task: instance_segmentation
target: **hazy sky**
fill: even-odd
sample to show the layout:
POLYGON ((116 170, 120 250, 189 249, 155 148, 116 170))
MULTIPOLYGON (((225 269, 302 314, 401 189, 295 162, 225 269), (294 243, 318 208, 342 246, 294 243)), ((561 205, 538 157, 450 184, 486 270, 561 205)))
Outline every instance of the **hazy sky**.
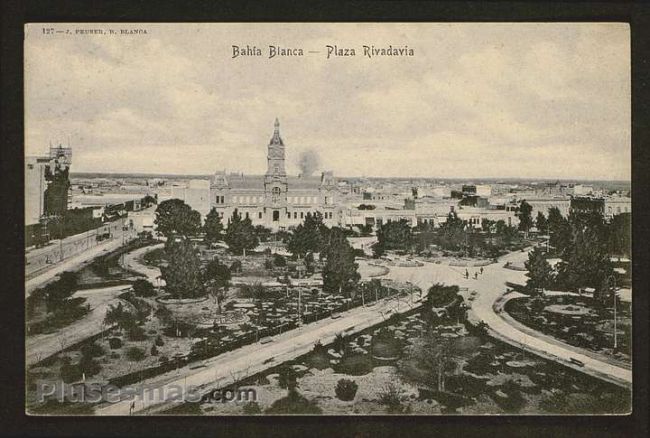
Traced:
POLYGON ((41 24, 28 28, 25 40, 26 154, 44 154, 50 142, 72 142, 74 171, 130 172, 204 174, 220 170, 264 173, 266 150, 276 116, 280 119, 282 136, 287 147, 287 171, 296 174, 301 152, 317 150, 323 168, 342 176, 512 177, 630 179, 630 54, 628 25, 619 24, 278 24, 55 25, 55 30, 146 28, 148 35, 105 35, 43 34, 41 24), (414 49, 414 57, 363 57, 362 45, 408 47, 414 49), (303 48, 305 56, 268 58, 268 45, 303 48), (232 45, 261 47, 264 56, 232 58, 232 45), (327 45, 354 48, 357 56, 326 59, 327 45))

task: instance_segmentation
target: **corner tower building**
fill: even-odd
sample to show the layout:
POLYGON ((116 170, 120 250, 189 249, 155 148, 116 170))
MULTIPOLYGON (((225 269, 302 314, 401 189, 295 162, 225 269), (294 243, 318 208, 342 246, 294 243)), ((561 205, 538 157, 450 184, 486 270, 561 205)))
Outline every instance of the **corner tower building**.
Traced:
POLYGON ((303 222, 307 214, 322 213, 325 225, 339 225, 342 218, 336 202, 337 194, 337 183, 331 172, 325 172, 318 176, 300 175, 296 177, 287 175, 285 164, 285 145, 280 133, 280 124, 276 118, 273 134, 267 146, 267 172, 262 176, 233 173, 228 174, 224 171, 218 171, 213 175, 210 185, 210 204, 219 212, 225 225, 236 209, 241 216, 250 218, 254 225, 260 225, 275 230, 292 228, 303 222))

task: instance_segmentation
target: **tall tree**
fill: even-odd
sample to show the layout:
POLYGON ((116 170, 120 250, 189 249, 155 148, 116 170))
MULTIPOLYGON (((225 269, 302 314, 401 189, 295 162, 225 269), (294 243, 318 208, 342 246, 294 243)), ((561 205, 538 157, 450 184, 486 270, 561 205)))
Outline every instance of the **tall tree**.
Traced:
POLYGON ((517 215, 519 219, 519 230, 527 233, 532 226, 532 207, 526 200, 522 200, 519 206, 519 210, 517 215))
POLYGON ((213 297, 217 305, 219 314, 221 312, 221 303, 229 286, 231 277, 230 269, 226 265, 221 263, 217 258, 215 258, 208 263, 204 272, 204 283, 206 288, 213 297))
POLYGON ((326 255, 326 262, 323 271, 323 287, 325 291, 344 293, 349 295, 360 279, 360 275, 357 271, 358 265, 355 261, 354 250, 348 242, 342 230, 338 228, 333 228, 330 232, 328 238, 328 243, 325 251, 326 255))
POLYGON ((199 257, 196 253, 192 244, 188 239, 182 238, 168 239, 165 246, 168 262, 166 266, 161 267, 162 278, 166 281, 166 291, 174 297, 187 298, 202 296, 205 292, 199 257))
POLYGON ((528 276, 527 285, 529 289, 534 289, 541 288, 546 289, 552 287, 554 280, 552 268, 546 259, 544 254, 540 248, 536 247, 529 253, 528 260, 525 262, 525 266, 528 271, 526 275, 528 276))
POLYGON ((159 232, 168 238, 175 234, 186 237, 194 235, 201 229, 201 218, 200 213, 196 211, 179 199, 171 199, 163 201, 159 204, 155 212, 156 216, 154 223, 156 224, 158 233, 159 232))
POLYGON ((608 245, 610 254, 629 257, 631 254, 631 213, 622 213, 614 216, 608 226, 608 245))
POLYGON ((543 234, 546 234, 548 230, 548 223, 546 218, 543 212, 539 211, 536 218, 535 223, 535 225, 539 232, 543 234))
POLYGON ((449 212, 446 221, 440 224, 438 232, 441 248, 449 250, 457 250, 464 246, 466 238, 465 227, 465 222, 457 216, 456 212, 449 212))
POLYGON ((386 250, 406 250, 410 249, 412 238, 412 233, 411 228, 406 220, 402 220, 398 221, 393 221, 382 225, 377 231, 378 245, 386 250))
POLYGON ((569 221, 563 216, 557 207, 553 207, 548 210, 548 227, 550 236, 549 243, 553 248, 558 256, 562 256, 571 243, 572 239, 572 230, 569 221))
POLYGON ((603 285, 608 277, 614 273, 606 248, 606 244, 598 234, 595 228, 589 227, 574 230, 574 238, 564 252, 563 259, 558 268, 558 284, 565 289, 576 290, 581 287, 590 287, 598 289, 603 285))
POLYGON ((242 254, 245 250, 249 250, 255 248, 259 242, 250 218, 242 218, 237 209, 235 209, 231 218, 229 219, 226 231, 225 240, 233 254, 242 254))
POLYGON ((222 240, 223 224, 222 224, 220 215, 216 208, 212 208, 206 216, 205 223, 203 227, 205 234, 205 242, 209 244, 215 243, 222 240))
POLYGON ((303 224, 299 224, 294 230, 288 244, 288 248, 292 253, 301 257, 310 252, 320 252, 322 248, 322 244, 327 231, 326 227, 323 223, 323 216, 319 211, 314 214, 308 213, 305 218, 303 224))
POLYGON ((45 287, 45 300, 47 311, 52 312, 62 309, 73 302, 71 298, 78 286, 78 276, 75 272, 65 271, 59 275, 59 279, 45 287))

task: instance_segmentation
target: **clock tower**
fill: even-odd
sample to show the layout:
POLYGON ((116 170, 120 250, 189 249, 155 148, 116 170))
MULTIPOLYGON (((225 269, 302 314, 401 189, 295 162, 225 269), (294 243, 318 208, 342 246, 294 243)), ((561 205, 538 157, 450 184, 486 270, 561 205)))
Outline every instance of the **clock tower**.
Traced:
POLYGON ((274 132, 268 146, 267 159, 267 170, 264 181, 265 188, 266 210, 271 212, 270 217, 270 222, 277 222, 286 215, 286 207, 287 177, 285 169, 285 147, 279 132, 279 120, 276 118, 274 126, 274 132))

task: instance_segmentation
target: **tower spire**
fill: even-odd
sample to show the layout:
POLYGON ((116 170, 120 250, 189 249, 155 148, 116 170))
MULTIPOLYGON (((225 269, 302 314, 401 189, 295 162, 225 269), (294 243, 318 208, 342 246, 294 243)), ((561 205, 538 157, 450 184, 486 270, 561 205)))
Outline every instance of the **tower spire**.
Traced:
POLYGON ((274 131, 273 136, 270 143, 273 144, 279 145, 283 145, 282 139, 281 139, 279 131, 279 126, 280 126, 278 118, 276 117, 274 124, 274 131))

